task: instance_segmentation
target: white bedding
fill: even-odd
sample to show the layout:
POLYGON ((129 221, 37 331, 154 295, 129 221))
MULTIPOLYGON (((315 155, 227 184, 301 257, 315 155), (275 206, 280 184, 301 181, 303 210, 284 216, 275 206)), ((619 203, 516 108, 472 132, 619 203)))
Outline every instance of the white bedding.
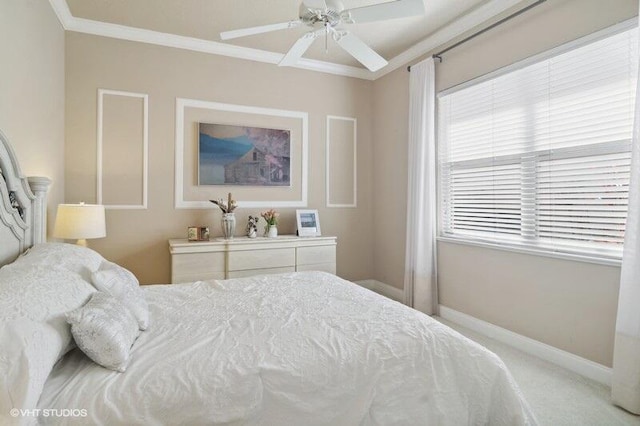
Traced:
POLYGON ((149 286, 144 289, 151 313, 151 325, 135 342, 127 371, 119 374, 96 365, 76 349, 57 365, 46 384, 39 403, 41 409, 86 409, 86 417, 39 417, 43 424, 126 424, 165 425, 188 424, 253 425, 507 425, 536 424, 534 419, 516 384, 499 357, 425 315, 334 276, 316 271, 167 286, 149 286))

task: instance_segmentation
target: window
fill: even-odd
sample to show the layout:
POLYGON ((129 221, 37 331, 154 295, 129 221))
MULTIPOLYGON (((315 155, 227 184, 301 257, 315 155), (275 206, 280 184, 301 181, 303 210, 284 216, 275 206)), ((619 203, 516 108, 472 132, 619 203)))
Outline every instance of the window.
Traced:
POLYGON ((440 201, 440 236, 464 240, 514 246, 545 251, 562 252, 614 259, 620 258, 626 220, 630 167, 630 153, 638 63, 637 29, 609 30, 607 35, 588 42, 583 40, 547 53, 544 59, 529 60, 526 66, 517 65, 440 94, 438 104, 438 137, 440 201))

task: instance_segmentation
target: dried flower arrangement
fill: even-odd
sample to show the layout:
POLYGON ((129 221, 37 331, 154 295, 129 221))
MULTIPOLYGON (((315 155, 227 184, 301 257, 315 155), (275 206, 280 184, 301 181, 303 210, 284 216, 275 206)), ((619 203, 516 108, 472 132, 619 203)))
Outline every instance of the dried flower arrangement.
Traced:
POLYGON ((211 202, 216 205, 221 209, 222 213, 232 213, 237 207, 236 201, 232 199, 232 194, 228 192, 228 200, 226 201, 221 198, 217 200, 208 200, 211 202))

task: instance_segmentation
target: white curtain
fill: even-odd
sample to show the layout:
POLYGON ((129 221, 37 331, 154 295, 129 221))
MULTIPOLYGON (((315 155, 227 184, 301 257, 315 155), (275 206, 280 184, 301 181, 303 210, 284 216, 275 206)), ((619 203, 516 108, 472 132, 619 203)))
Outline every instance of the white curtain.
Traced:
POLYGON ((435 89, 434 76, 435 70, 433 57, 411 66, 410 83, 409 141, 407 224, 404 287, 406 304, 430 315, 437 314, 436 258, 435 242, 436 226, 436 166, 435 133, 435 89))
POLYGON ((624 250, 621 273, 614 351, 612 386, 612 402, 635 414, 640 414, 640 84, 636 90, 635 118, 632 142, 631 177, 629 192, 628 214, 625 232, 624 250))

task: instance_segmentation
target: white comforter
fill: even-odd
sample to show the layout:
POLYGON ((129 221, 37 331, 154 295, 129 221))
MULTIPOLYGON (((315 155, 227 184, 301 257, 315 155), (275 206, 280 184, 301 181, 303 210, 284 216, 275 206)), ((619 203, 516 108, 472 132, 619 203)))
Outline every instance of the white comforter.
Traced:
POLYGON ((307 272, 145 288, 152 315, 151 327, 137 339, 127 371, 121 374, 97 366, 76 349, 57 366, 47 382, 39 404, 40 409, 85 409, 87 417, 40 417, 40 423, 174 425, 180 424, 257 425, 504 425, 536 424, 533 416, 507 369, 497 356, 427 316, 332 275, 316 272, 307 272))

